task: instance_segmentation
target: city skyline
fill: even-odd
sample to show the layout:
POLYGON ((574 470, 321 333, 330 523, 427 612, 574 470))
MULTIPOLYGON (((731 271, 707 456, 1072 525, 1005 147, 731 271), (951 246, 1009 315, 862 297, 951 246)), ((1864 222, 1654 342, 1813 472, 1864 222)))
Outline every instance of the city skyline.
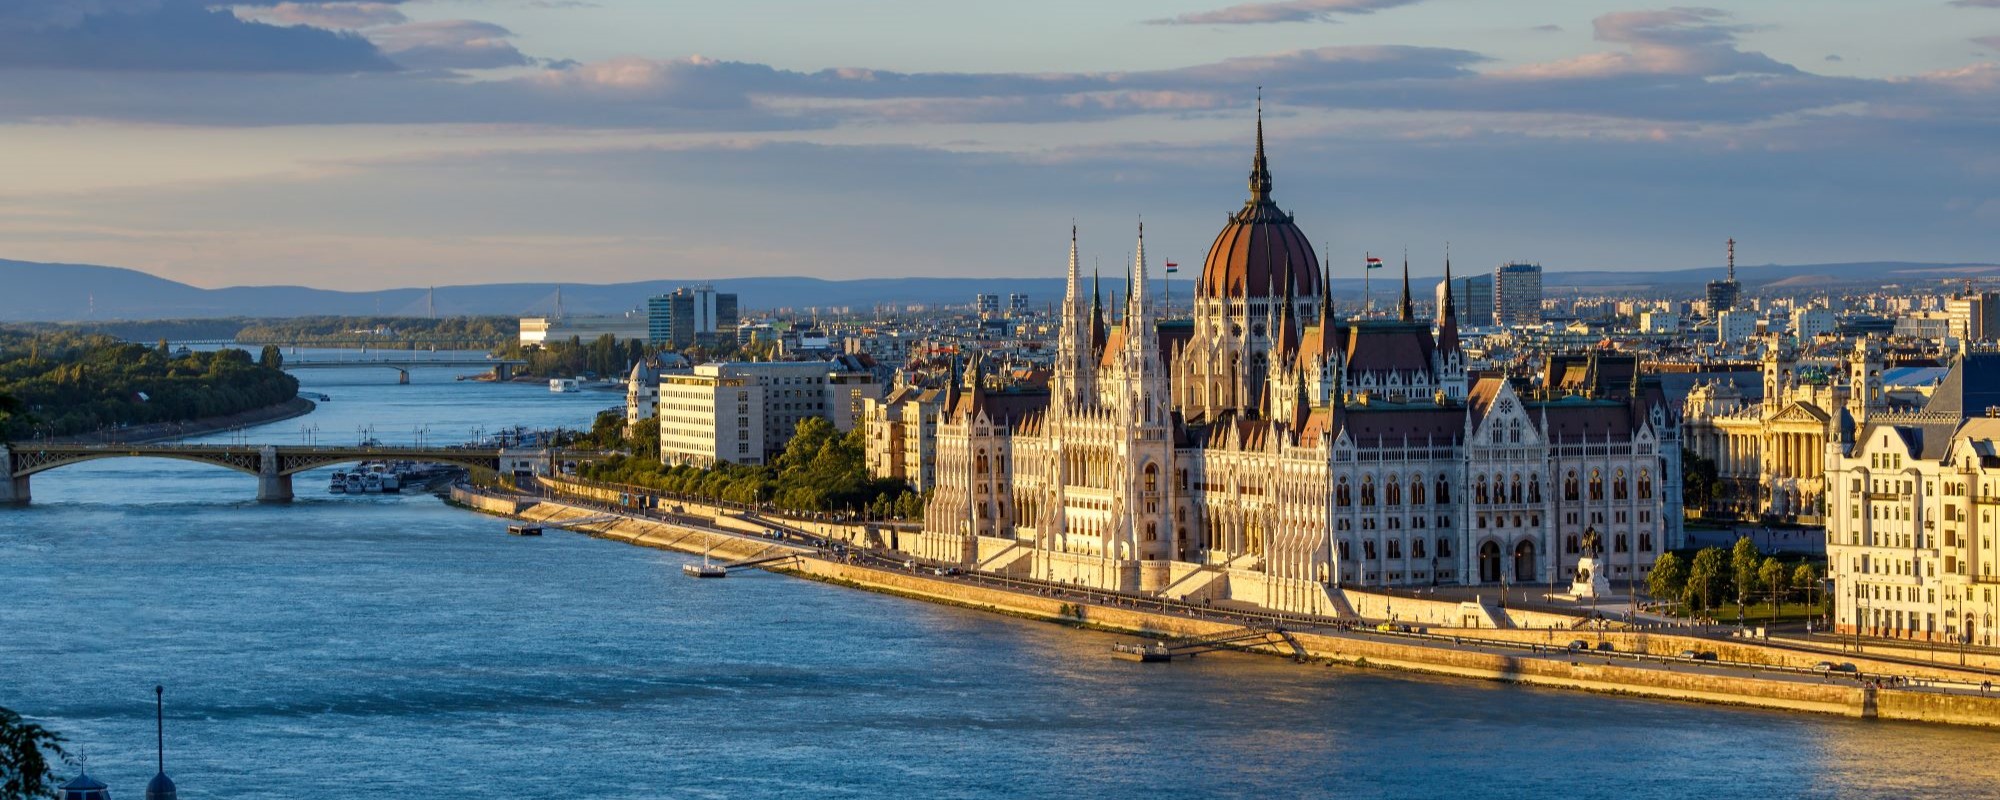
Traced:
POLYGON ((114 0, 90 6, 40 0, 0 9, 0 129, 7 138, 0 258, 124 266, 203 286, 288 284, 351 289, 554 278, 590 283, 757 274, 841 278, 949 274, 1035 277, 1059 263, 1071 219, 1083 225, 1085 257, 1120 263, 1133 220, 1150 220, 1156 259, 1198 260, 1243 173, 1256 86, 1264 86, 1277 196, 1337 267, 1405 246, 1432 273, 1448 240, 1465 265, 1534 260, 1555 271, 1713 266, 1723 237, 1745 241, 1743 263, 1989 260, 2000 209, 1989 142, 2000 92, 2000 9, 1986 0, 1816 4, 1811 15, 1772 1, 1715 9, 1552 1, 1505 9, 1453 0, 1317 0, 941 9, 906 3, 860 13, 785 1, 689 11, 640 2, 252 2, 225 8, 196 0, 114 0))

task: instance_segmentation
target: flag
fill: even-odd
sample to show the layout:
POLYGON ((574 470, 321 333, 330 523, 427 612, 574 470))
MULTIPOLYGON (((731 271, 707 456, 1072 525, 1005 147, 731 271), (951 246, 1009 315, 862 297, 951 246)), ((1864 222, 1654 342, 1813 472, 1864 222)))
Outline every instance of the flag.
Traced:
POLYGON ((1378 257, 1368 256, 1366 259, 1366 269, 1377 269, 1383 267, 1382 259, 1378 257))
POLYGON ((1166 274, 1175 274, 1178 270, 1178 266, 1175 262, 1167 261, 1164 264, 1166 274))

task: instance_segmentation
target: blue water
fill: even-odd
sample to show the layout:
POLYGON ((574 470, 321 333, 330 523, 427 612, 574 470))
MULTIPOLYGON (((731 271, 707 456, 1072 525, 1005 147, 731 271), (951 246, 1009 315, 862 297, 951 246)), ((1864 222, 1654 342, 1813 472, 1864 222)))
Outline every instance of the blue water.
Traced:
MULTIPOLYGON (((0 701, 64 733, 120 798, 137 798, 153 769, 151 686, 168 685, 168 765, 186 798, 923 797, 1823 797, 2000 796, 2000 733, 1622 699, 1227 656, 1162 667, 1106 658, 1110 637, 761 574, 695 582, 678 574, 685 556, 561 533, 530 539, 505 536, 502 521, 448 508, 433 498, 326 496, 324 471, 301 476, 293 505, 257 505, 250 476, 171 461, 111 459, 36 475, 33 507, 0 513, 0 701)), ((248 432, 252 442, 327 438, 372 422, 380 439, 429 420, 433 442, 512 424, 582 426, 616 395, 450 382, 450 372, 418 372, 411 386, 395 386, 393 372, 303 372, 306 388, 335 397, 311 416, 248 432)))

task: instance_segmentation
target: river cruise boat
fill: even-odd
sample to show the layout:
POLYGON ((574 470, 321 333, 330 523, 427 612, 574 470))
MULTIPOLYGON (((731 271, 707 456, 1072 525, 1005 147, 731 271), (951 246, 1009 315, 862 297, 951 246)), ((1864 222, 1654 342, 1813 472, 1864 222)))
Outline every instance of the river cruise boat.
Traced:
POLYGON ((579 392, 581 387, 580 380, 573 378, 554 378, 549 381, 549 391, 557 393, 572 393, 579 392))
POLYGON ((362 477, 362 492, 370 494, 378 494, 382 492, 382 480, 380 475, 373 473, 365 473, 362 477))
POLYGON ((364 482, 362 476, 357 473, 351 473, 346 476, 344 483, 345 485, 345 493, 350 494, 360 494, 364 492, 364 482))
POLYGON ((721 578, 726 576, 726 570, 723 566, 710 563, 706 558, 702 564, 687 563, 682 566, 683 570, 686 575, 697 578, 721 578))
POLYGON ((329 492, 333 494, 344 494, 346 490, 348 475, 343 471, 336 471, 332 473, 329 488, 329 492))

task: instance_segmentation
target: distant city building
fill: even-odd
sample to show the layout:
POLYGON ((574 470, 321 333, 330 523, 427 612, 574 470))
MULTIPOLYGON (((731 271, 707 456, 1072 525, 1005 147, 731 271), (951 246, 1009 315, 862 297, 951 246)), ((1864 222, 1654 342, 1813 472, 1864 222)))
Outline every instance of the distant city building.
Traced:
POLYGON ((718 293, 710 286, 682 287, 670 293, 649 298, 647 302, 647 340, 649 344, 680 350, 695 345, 711 346, 735 344, 738 321, 738 297, 733 293, 718 293))
POLYGON ((1008 299, 1008 317, 1017 319, 1027 317, 1031 313, 1029 305, 1029 296, 1024 293, 1011 293, 1008 299))
POLYGON ((975 296, 974 310, 980 317, 988 317, 997 316, 1000 312, 1000 296, 996 294, 980 293, 975 296))
POLYGON ((1446 286, 1450 286, 1454 304, 1463 323, 1475 327, 1484 327, 1494 324, 1494 277, 1489 274, 1479 274, 1447 282, 1440 282, 1434 292, 1434 307, 1441 309, 1445 304, 1446 286))
POLYGON ((612 335, 622 342, 630 340, 643 341, 648 340, 648 319, 636 312, 622 315, 542 317, 524 317, 519 320, 518 342, 522 345, 541 345, 547 342, 565 342, 575 339, 586 344, 607 334, 612 335))
MULTIPOLYGON (((1727 499, 1717 498, 1716 510, 1751 518, 1772 516, 1814 521, 1820 519, 1825 488, 1822 460, 1831 420, 1842 414, 1860 417, 1883 407, 1881 349, 1863 340, 1846 356, 1821 349, 1818 356, 1801 349, 1773 348, 1763 355, 1761 395, 1749 395, 1733 382, 1699 384, 1689 392, 1683 406, 1683 439, 1690 451, 1714 462, 1727 499)), ((1724 316, 1751 314, 1738 309, 1724 316)))
POLYGON ((1495 324, 1510 326, 1539 324, 1542 320, 1542 267, 1538 264, 1511 262, 1496 268, 1493 277, 1493 288, 1495 324))
POLYGON ((1734 242, 1733 238, 1728 241, 1728 259, 1727 276, 1725 280, 1708 282, 1706 296, 1708 313, 1711 317, 1736 308, 1740 297, 1740 286, 1736 279, 1734 269, 1734 242))
POLYGON ((1967 293, 1947 300, 1945 306, 1945 315, 1948 321, 1947 331, 1949 336, 1966 341, 1975 342, 1991 341, 2000 336, 2000 293, 1990 292, 1967 293))
POLYGON ((1793 336, 1801 342, 1808 342, 1822 335, 1832 334, 1837 331, 1839 321, 1835 312, 1830 308, 1816 306, 1794 309, 1791 315, 1791 328, 1793 336))
POLYGON ((889 395, 878 400, 871 398, 864 401, 866 460, 871 477, 901 479, 921 493, 936 485, 935 472, 938 416, 943 407, 944 389, 904 385, 896 387, 889 395))
POLYGON ((1938 312, 1920 312, 1896 318, 1892 331, 1894 337, 1941 341, 1951 336, 1951 321, 1946 314, 1938 312))
POLYGON ((1723 312, 1716 317, 1716 330, 1718 344, 1741 344, 1757 334, 1760 317, 1756 312, 1745 309, 1738 309, 1723 312))
POLYGON ((1641 333, 1649 335, 1661 335, 1678 333, 1680 329, 1680 319, 1678 315, 1670 312, 1647 311, 1639 313, 1638 317, 1639 329, 1641 333))
POLYGON ((628 378, 625 421, 628 435, 639 422, 655 417, 658 409, 659 387, 659 375, 648 362, 643 360, 633 366, 628 378))
POLYGON ((719 462, 762 465, 784 449, 800 421, 814 416, 826 419, 841 431, 853 431, 866 399, 881 396, 871 367, 873 363, 857 357, 843 357, 827 361, 729 362, 698 365, 688 374, 665 375, 660 383, 659 407, 662 462, 671 465, 711 466, 719 462))

